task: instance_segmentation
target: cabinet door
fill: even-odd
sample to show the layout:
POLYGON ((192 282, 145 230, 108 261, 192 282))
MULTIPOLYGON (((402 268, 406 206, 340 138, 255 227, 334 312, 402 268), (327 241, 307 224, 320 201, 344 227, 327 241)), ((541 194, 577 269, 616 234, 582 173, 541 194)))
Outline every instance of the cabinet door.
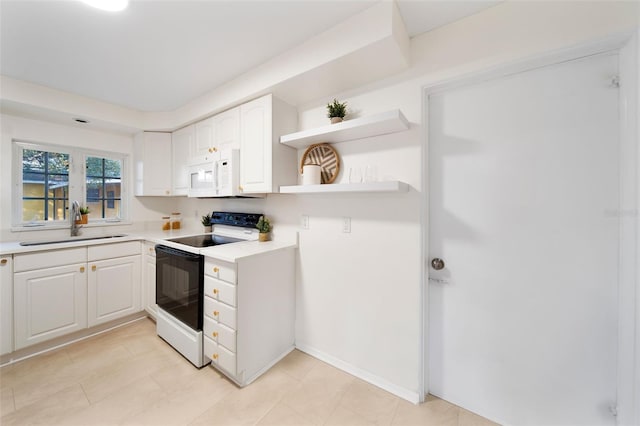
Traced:
POLYGON ((214 121, 214 125, 215 139, 218 149, 240 149, 240 108, 237 107, 219 114, 213 117, 214 121))
POLYGON ((12 256, 2 256, 0 259, 0 343, 0 355, 4 355, 13 351, 13 285, 12 260, 12 256))
POLYGON ((141 311, 140 260, 140 255, 92 262, 88 263, 90 268, 88 282, 88 321, 89 327, 141 311))
POLYGON ((217 151, 217 144, 215 138, 215 132, 214 117, 195 123, 195 138, 194 151, 192 155, 191 163, 201 163, 209 159, 211 154, 217 151))
POLYGON ((240 149, 241 153, 240 160, 241 165, 240 172, 240 182, 241 190, 246 193, 264 193, 273 191, 272 184, 272 95, 268 95, 240 106, 240 149))
POLYGON ((189 177, 189 162, 192 156, 192 152, 194 148, 195 140, 195 126, 191 125, 172 133, 172 154, 173 166, 172 170, 173 174, 173 195, 187 195, 188 191, 189 177))
POLYGON ((79 264, 36 270, 14 274, 14 294, 15 346, 16 350, 82 329, 87 328, 87 278, 85 270, 86 264, 79 264))
POLYGON ((134 174, 135 176, 134 195, 139 196, 170 196, 172 191, 171 152, 171 133, 149 132, 143 132, 136 135, 134 139, 134 174))

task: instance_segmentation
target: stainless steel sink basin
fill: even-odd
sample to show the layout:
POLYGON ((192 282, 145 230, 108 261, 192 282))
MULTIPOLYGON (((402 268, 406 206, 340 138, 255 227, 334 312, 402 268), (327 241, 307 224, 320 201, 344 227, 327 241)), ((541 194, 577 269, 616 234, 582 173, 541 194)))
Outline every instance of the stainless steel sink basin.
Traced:
POLYGON ((20 242, 19 244, 22 246, 31 246, 51 244, 67 243, 72 242, 83 241, 87 241, 107 239, 118 238, 128 236, 125 234, 118 234, 116 235, 103 236, 91 237, 76 237, 59 240, 36 241, 20 242))

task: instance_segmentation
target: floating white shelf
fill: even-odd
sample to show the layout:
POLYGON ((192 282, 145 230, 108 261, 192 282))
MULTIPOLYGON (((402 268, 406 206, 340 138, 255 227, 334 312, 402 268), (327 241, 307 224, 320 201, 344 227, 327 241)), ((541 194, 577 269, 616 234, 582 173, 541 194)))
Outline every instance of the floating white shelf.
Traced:
POLYGON ((394 110, 369 116, 348 120, 335 124, 331 124, 317 128, 302 131, 281 136, 280 143, 296 148, 303 148, 315 143, 327 142, 328 143, 335 143, 392 133, 403 131, 409 129, 409 123, 400 110, 394 110))
POLYGON ((407 192, 409 188, 409 184, 398 181, 386 181, 384 182, 358 183, 336 184, 303 185, 287 186, 280 186, 280 193, 306 194, 321 193, 364 193, 387 192, 407 192))

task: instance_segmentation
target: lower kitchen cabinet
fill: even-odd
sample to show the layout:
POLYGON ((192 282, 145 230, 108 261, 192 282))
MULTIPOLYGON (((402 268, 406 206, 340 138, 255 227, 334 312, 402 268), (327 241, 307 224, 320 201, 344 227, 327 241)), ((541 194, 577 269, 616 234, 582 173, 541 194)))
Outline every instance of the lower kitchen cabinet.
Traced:
POLYGON ((12 269, 13 261, 12 256, 0 256, 0 355, 4 355, 13 351, 13 267, 12 269))
POLYGON ((88 280, 88 327, 93 326, 141 311, 140 284, 140 255, 134 255, 125 257, 89 262, 90 270, 88 280))
POLYGON ((143 308, 155 319, 157 315, 156 292, 156 261, 155 244, 151 243, 145 243, 143 251, 142 288, 142 298, 143 308))
POLYGON ((286 248, 238 259, 234 264, 205 256, 204 311, 203 327, 204 343, 204 356, 211 361, 211 365, 219 370, 239 385, 244 386, 252 382, 294 348, 295 293, 295 248, 286 248))
POLYGON ((47 268, 15 273, 13 278, 14 290, 15 350, 19 349, 76 331, 87 328, 87 284, 86 263, 81 263, 63 266, 47 268))

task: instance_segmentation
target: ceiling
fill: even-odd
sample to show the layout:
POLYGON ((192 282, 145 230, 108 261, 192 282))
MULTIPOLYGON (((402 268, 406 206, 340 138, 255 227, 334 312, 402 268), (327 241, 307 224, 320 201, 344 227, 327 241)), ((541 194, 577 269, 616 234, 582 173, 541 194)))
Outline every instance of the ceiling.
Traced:
MULTIPOLYGON (((101 12, 74 0, 0 0, 0 74, 6 76, 142 111, 171 111, 309 39, 382 0, 132 0, 128 9, 119 13, 101 12)), ((398 0, 398 5, 409 35, 414 36, 478 12, 493 5, 499 1, 415 0, 398 0)))

